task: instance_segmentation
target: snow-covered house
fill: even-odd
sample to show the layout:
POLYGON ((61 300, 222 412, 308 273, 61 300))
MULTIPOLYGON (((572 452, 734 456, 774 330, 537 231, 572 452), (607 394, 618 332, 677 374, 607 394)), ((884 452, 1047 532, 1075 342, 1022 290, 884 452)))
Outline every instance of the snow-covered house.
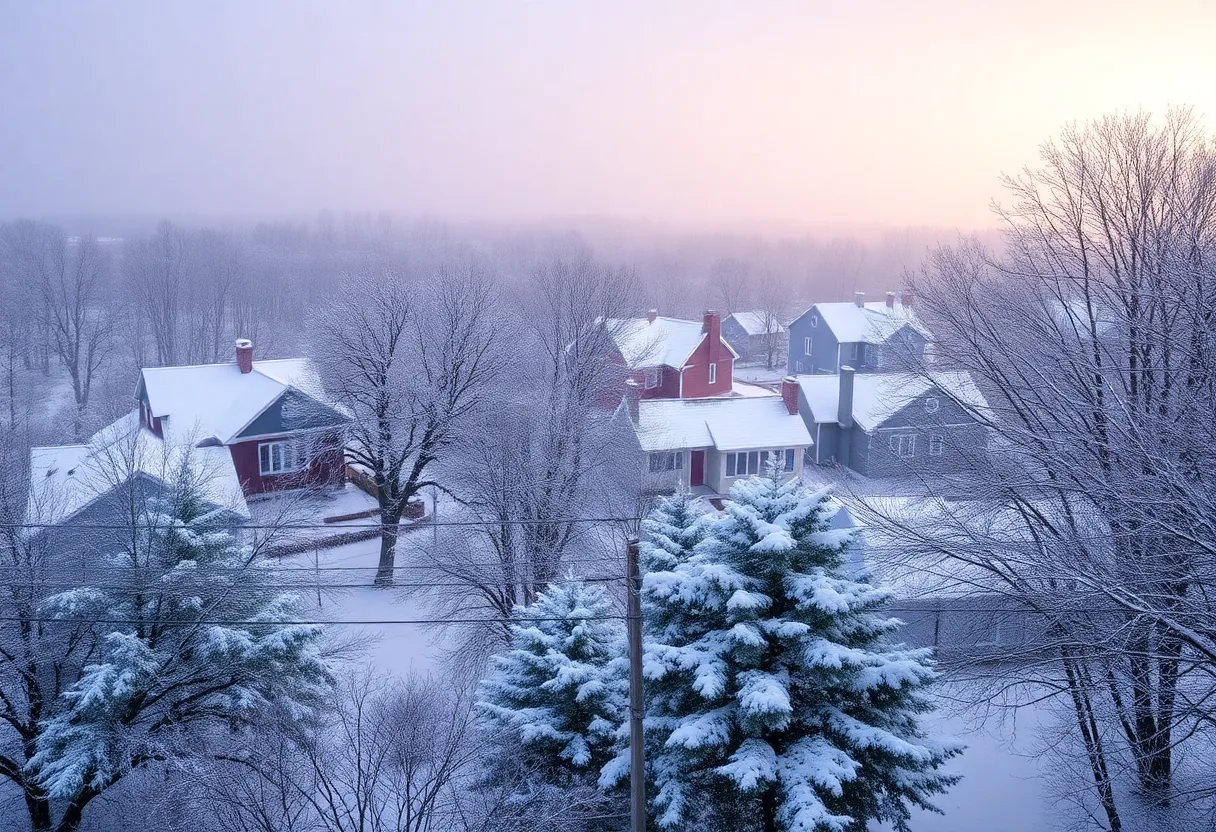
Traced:
MULTIPOLYGON (((706 311, 702 322, 658 316, 657 310, 650 310, 645 318, 609 319, 605 323, 616 350, 615 359, 626 369, 626 375, 638 384, 641 399, 691 399, 728 395, 732 392, 734 360, 739 357, 722 335, 720 315, 713 310, 706 311)), ((610 392, 608 399, 611 407, 620 401, 621 391, 610 392)))
POLYGON ((270 492, 341 483, 344 478, 344 433, 347 417, 325 401, 318 378, 306 359, 254 361, 252 343, 243 339, 236 342, 236 360, 232 363, 142 369, 136 390, 137 409, 98 432, 85 444, 34 448, 31 454, 30 522, 40 524, 95 523, 134 489, 150 497, 167 484, 186 460, 205 491, 206 499, 238 520, 249 518, 248 499, 270 492))
POLYGON ((918 474, 959 472, 972 464, 987 447, 988 432, 973 415, 987 408, 987 402, 967 372, 937 372, 930 377, 909 373, 856 373, 847 364, 838 374, 797 376, 798 408, 814 441, 814 461, 818 464, 840 463, 863 475, 875 477, 897 476, 914 468, 918 474))
POLYGON ((913 299, 910 293, 887 292, 884 301, 866 303, 864 292, 857 292, 853 302, 816 303, 790 323, 787 371, 792 374, 838 373, 840 367, 847 365, 864 372, 905 369, 907 360, 924 352, 932 337, 913 309, 913 299))
POLYGON ((763 472, 768 461, 775 456, 786 475, 793 477, 801 474, 805 453, 813 441, 798 411, 796 381, 787 378, 780 394, 692 399, 644 399, 628 394, 617 413, 627 416, 642 455, 644 489, 651 492, 670 492, 681 486, 706 494, 726 494, 737 479, 763 472))
POLYGON ((785 361, 787 340, 785 327, 773 313, 760 310, 734 312, 722 321, 723 336, 739 356, 741 361, 758 361, 767 363, 771 366, 785 361))

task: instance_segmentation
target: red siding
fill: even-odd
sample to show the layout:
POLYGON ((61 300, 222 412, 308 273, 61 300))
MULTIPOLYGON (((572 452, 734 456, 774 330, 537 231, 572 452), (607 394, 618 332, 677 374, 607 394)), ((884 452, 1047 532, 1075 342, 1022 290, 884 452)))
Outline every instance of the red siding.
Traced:
POLYGON ((343 480, 345 463, 340 437, 327 437, 323 442, 326 447, 315 455, 308 469, 281 474, 265 475, 260 474, 258 446, 265 442, 291 438, 285 436, 235 443, 229 446, 235 469, 246 495, 256 494, 302 487, 308 485, 340 484, 343 480))
POLYGON ((660 386, 649 389, 645 389, 645 372, 636 373, 633 377, 640 387, 639 398, 643 399, 664 398, 662 399, 679 398, 680 394, 680 372, 672 367, 661 367, 660 386))
POLYGON ((697 398, 730 394, 732 389, 733 357, 724 345, 718 344, 718 357, 715 383, 711 386, 708 381, 708 373, 710 342, 707 338, 692 354, 683 371, 682 398, 697 398))

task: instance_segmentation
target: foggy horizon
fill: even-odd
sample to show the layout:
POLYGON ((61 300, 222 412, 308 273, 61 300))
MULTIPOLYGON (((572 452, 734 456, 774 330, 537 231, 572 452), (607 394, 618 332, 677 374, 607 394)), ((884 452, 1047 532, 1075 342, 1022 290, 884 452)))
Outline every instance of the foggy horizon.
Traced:
POLYGON ((823 4, 607 6, 447 4, 439 8, 386 3, 174 6, 129 2, 90 6, 5 3, 0 34, 0 85, 7 115, 0 127, 0 217, 202 217, 216 219, 311 217, 322 211, 529 225, 575 221, 642 223, 684 230, 922 227, 965 230, 993 227, 990 202, 1001 194, 1000 177, 1035 161, 1040 143, 1066 125, 1113 113, 1191 106, 1199 117, 1216 111, 1216 57, 1201 42, 1216 14, 1210 3, 1177 0, 1141 13, 1131 2, 1054 4, 1033 0, 993 8, 943 0, 913 10, 886 0, 844 8, 823 4))

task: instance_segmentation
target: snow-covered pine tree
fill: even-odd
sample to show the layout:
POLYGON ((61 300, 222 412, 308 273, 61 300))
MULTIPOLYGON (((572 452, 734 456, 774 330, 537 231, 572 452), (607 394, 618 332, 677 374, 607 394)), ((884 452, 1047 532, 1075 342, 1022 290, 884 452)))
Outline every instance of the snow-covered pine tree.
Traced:
POLYGON ((640 565, 643 573, 667 570, 688 559, 705 534, 706 509, 685 490, 680 490, 675 495, 661 499, 642 524, 643 538, 640 545, 640 565))
POLYGON ((277 591, 274 571, 224 529, 225 515, 200 497, 202 480, 186 459, 177 470, 167 494, 150 502, 133 529, 132 544, 108 561, 105 582, 52 596, 43 604, 47 616, 91 623, 100 633, 96 659, 64 693, 62 707, 42 726, 29 767, 64 808, 56 829, 76 829, 88 804, 131 771, 161 762, 232 751, 224 737, 252 726, 272 707, 302 717, 308 715, 330 690, 333 678, 320 652, 321 627, 292 623, 296 597, 277 591))
POLYGON ((890 643, 899 623, 877 612, 890 593, 845 573, 847 534, 827 529, 832 512, 825 490, 810 491, 796 481, 782 483, 775 472, 736 483, 721 514, 706 524, 706 533, 692 557, 644 577, 647 764, 658 826, 665 829, 742 828, 749 817, 765 832, 863 832, 872 819, 906 830, 911 806, 933 808, 930 799, 958 780, 939 767, 963 748, 953 743, 927 738, 917 718, 932 708, 924 689, 936 678, 928 652, 901 648, 890 643))
POLYGON ((613 615, 611 603, 603 588, 572 578, 549 586, 531 605, 516 607, 516 622, 512 624, 513 650, 493 658, 491 671, 481 684, 478 703, 492 731, 498 731, 499 742, 519 747, 522 758, 513 760, 534 770, 546 782, 564 784, 596 774, 613 753, 615 730, 624 717, 628 688, 623 626, 613 615))

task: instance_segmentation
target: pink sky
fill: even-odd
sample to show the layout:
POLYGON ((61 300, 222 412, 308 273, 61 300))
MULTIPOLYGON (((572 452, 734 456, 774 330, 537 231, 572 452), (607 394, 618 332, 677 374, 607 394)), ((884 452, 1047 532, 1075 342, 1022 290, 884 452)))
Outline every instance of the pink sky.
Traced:
POLYGON ((1000 174, 1033 161, 1038 144, 1066 123, 1110 112, 1187 105, 1216 120, 1216 4, 1208 0, 1008 0, 885 0, 716 3, 703 0, 406 3, 402 2, 161 4, 143 0, 88 4, 0 2, 0 214, 109 213, 310 213, 319 209, 388 210, 463 218, 522 219, 587 214, 718 225, 766 220, 961 226, 987 225, 1000 174))

